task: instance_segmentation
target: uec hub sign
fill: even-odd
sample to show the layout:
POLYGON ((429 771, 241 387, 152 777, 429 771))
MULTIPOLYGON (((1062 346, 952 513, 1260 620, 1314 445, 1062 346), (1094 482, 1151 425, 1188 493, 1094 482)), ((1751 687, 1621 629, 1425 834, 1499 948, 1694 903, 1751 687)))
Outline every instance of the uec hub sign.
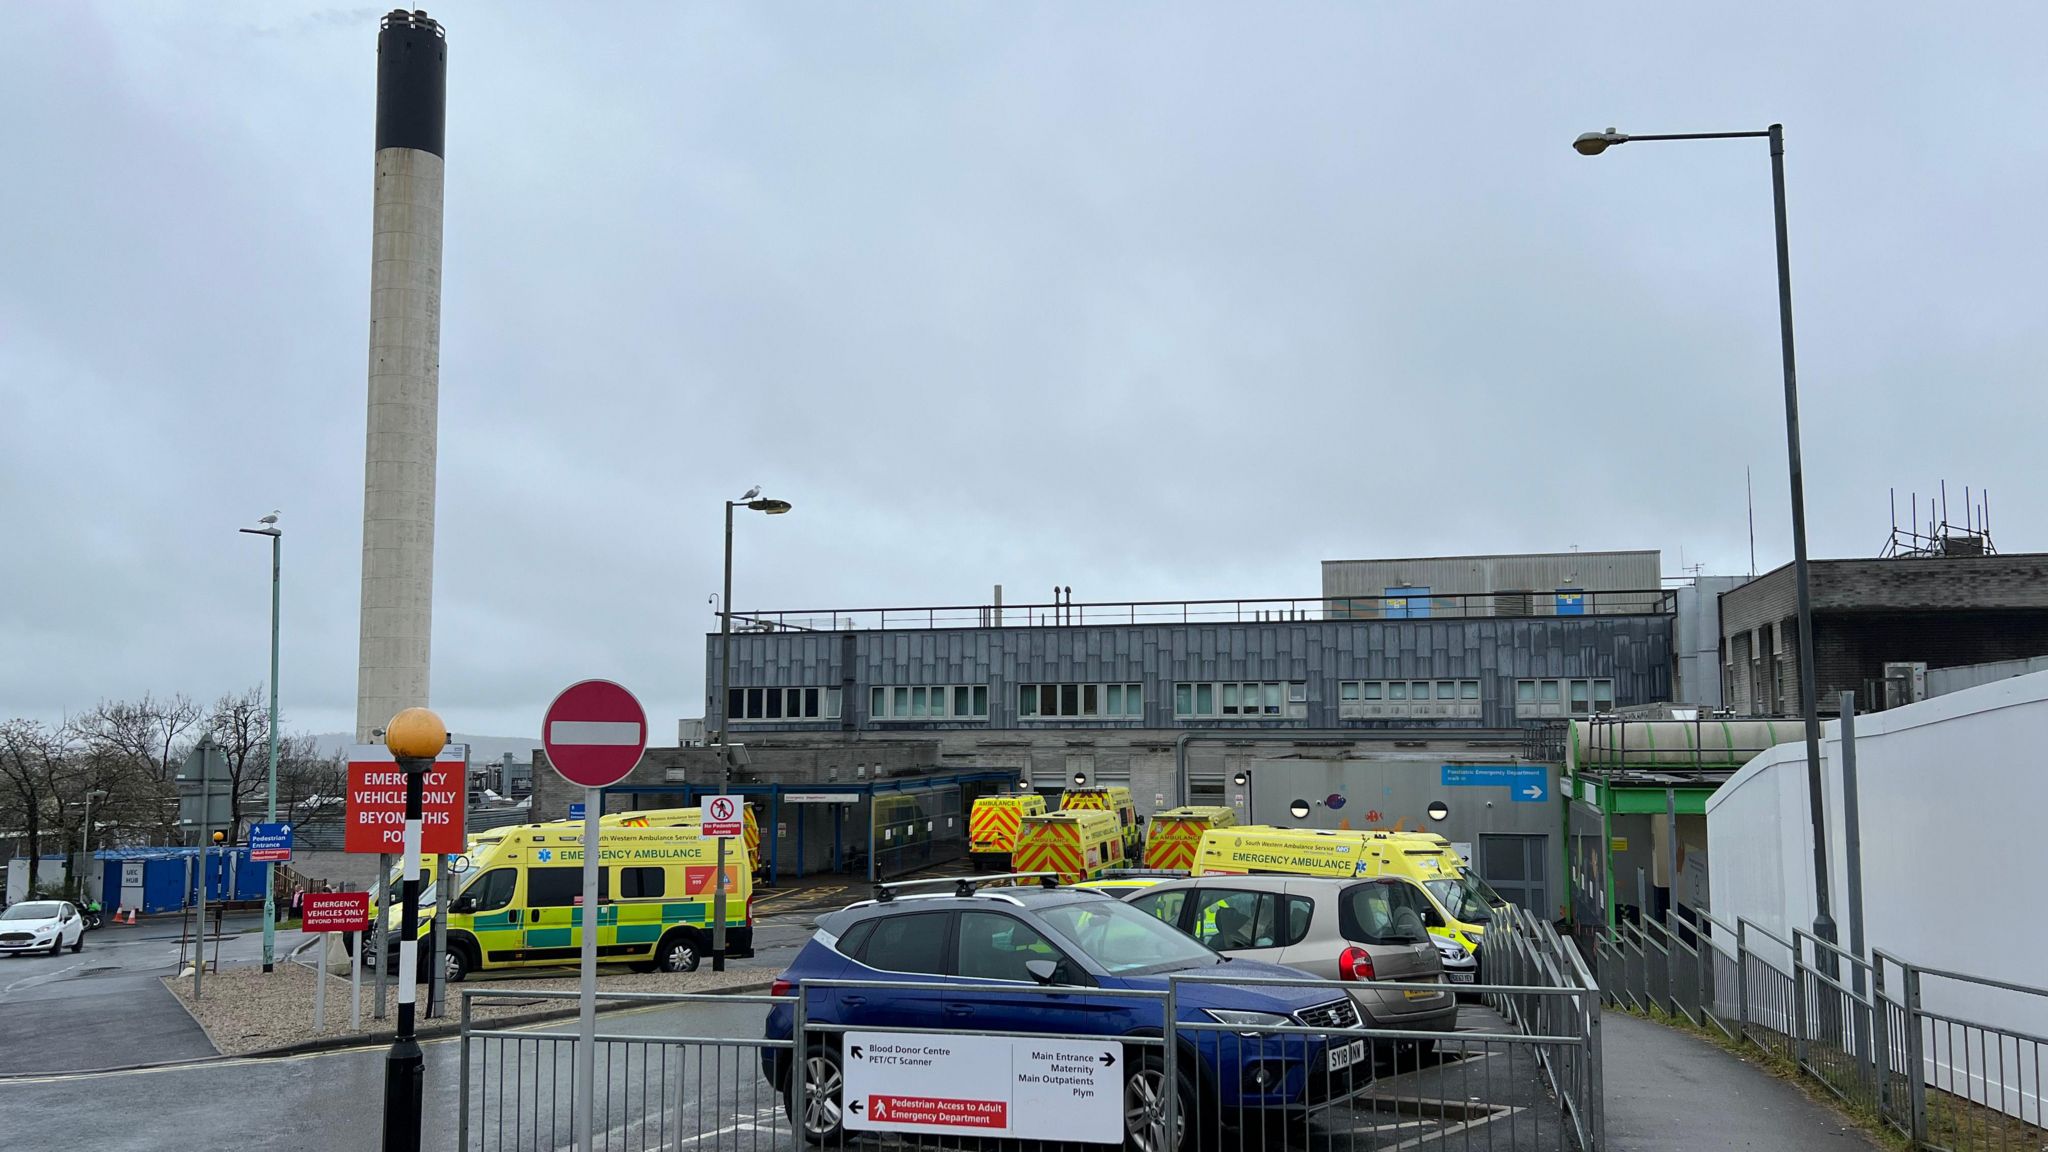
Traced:
MULTIPOLYGON (((356 745, 351 749, 345 816, 344 850, 350 853, 397 854, 403 851, 406 777, 387 748, 376 745, 356 745)), ((466 850, 464 819, 467 795, 467 747, 457 745, 443 750, 422 783, 422 854, 461 854, 466 850)))

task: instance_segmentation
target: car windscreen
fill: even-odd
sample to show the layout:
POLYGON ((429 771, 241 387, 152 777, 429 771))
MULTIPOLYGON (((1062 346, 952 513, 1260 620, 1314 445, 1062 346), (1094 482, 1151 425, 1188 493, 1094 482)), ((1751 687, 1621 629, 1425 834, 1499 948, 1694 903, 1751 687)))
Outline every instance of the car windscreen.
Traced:
POLYGON ((0 914, 0 920, 39 920, 56 919, 60 912, 60 904, 53 902, 26 902, 13 905, 0 914))
POLYGON ((1201 943, 1147 913, 1117 901, 1106 899, 1061 904, 1038 909, 1040 920, 1109 973, 1135 973, 1221 964, 1222 958, 1201 943))
POLYGON ((1462 922, 1472 924, 1489 924, 1493 917, 1492 908, 1474 885, 1467 883, 1465 879, 1440 878, 1426 882, 1425 886, 1452 917, 1462 922))

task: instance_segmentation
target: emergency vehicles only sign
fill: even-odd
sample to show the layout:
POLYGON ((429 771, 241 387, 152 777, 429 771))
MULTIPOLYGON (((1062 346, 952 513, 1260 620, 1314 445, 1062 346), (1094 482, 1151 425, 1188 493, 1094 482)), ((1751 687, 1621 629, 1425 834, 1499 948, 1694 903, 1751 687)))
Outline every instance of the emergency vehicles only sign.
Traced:
MULTIPOLYGON (((344 820, 344 851, 350 853, 399 854, 403 849, 406 778, 389 751, 381 746, 358 745, 351 748, 344 820)), ((466 850, 465 835, 467 746, 455 745, 443 750, 422 782, 422 853, 459 855, 466 850)))
POLYGON ((844 1123, 849 1129, 911 1133, 974 1134, 1030 1139, 1114 1144, 1123 1141, 1122 1089, 1125 1055, 1121 1043, 1070 1038, 1023 1038, 850 1031, 844 1035, 844 1123))

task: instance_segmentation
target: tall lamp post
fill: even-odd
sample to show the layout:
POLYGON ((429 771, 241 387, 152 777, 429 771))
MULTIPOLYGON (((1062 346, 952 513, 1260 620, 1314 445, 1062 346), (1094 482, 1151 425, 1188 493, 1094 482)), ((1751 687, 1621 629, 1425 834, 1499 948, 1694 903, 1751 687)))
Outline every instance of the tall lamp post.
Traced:
MULTIPOLYGON (((276 794, 278 755, 278 699, 281 530, 277 525, 278 513, 273 512, 259 519, 260 527, 238 529, 242 533, 269 537, 272 545, 271 598, 271 631, 268 730, 268 767, 266 777, 266 823, 276 823, 276 794)), ((264 907, 262 949, 262 972, 269 973, 274 970, 275 936, 275 862, 266 861, 264 867, 264 907)))
POLYGON ((95 797, 105 800, 110 795, 105 789, 90 789, 83 796, 84 822, 79 867, 75 875, 83 902, 90 903, 93 894, 90 888, 91 870, 90 839, 92 827, 91 816, 91 806, 95 797))
POLYGON ((418 916, 424 780, 449 738, 445 725, 434 712, 416 706, 399 712, 384 730, 384 740, 405 778, 405 795, 398 987, 398 1014, 396 1036, 387 1054, 382 1147, 385 1152, 420 1152, 420 1137, 424 1071, 423 1054, 414 1036, 418 948, 418 916))
POLYGON ((1631 142, 1739 139, 1760 138, 1768 140, 1772 170, 1777 272, 1795 579, 1801 700, 1804 719, 1810 816, 1812 826, 1816 913, 1813 934, 1831 945, 1838 939, 1828 879, 1827 828, 1823 808, 1824 792, 1819 753, 1820 727, 1818 716, 1795 362, 1786 215, 1782 125, 1773 124, 1764 130, 1644 135, 1621 134, 1612 129, 1581 134, 1572 145, 1581 155, 1597 156, 1610 147, 1631 142))
MULTIPOLYGON (((725 500, 723 589, 720 601, 721 639, 720 688, 716 703, 720 720, 718 740, 724 785, 730 785, 734 767, 728 738, 730 713, 731 611, 734 508, 741 506, 770 515, 785 514, 793 508, 788 501, 762 497, 758 484, 737 500, 725 500)), ((726 949, 724 908, 727 888, 725 864, 726 839, 720 838, 714 893, 713 970, 725 970, 726 949)))

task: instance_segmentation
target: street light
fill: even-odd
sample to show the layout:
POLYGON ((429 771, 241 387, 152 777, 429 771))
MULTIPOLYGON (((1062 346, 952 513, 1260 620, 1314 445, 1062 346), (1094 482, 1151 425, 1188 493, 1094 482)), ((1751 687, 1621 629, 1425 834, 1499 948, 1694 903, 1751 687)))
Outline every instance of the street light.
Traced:
MULTIPOLYGON (((770 515, 787 514, 793 507, 788 501, 762 497, 758 484, 737 500, 725 500, 725 535, 723 589, 719 605, 721 629, 720 691, 717 701, 720 724, 718 740, 725 784, 730 786, 734 765, 729 738, 730 710, 731 618, 734 508, 741 506, 770 515)), ((719 844, 714 899, 713 970, 725 970, 725 927, 723 910, 726 898, 725 839, 721 837, 719 844)))
POLYGON ((1824 792, 1819 753, 1820 727, 1818 718, 1797 395, 1786 214, 1782 124, 1773 124, 1761 131, 1643 135, 1620 134, 1610 127, 1605 133, 1588 132, 1577 137, 1572 146, 1583 155, 1598 155, 1611 146, 1637 141, 1699 140, 1767 138, 1772 168, 1776 255, 1791 511, 1793 536, 1800 679, 1807 757, 1808 793, 1813 842, 1816 911, 1813 934, 1833 946, 1837 937, 1828 881, 1828 840, 1823 807, 1824 792))
MULTIPOLYGON (((271 649, 270 654, 268 741, 268 767, 266 777, 266 823, 276 823, 276 783, 278 756, 278 699, 280 572, 282 530, 277 525, 279 513, 275 511, 259 519, 260 527, 238 529, 242 533, 269 537, 272 545, 271 649)), ((269 974, 274 968, 275 933, 274 862, 264 861, 264 905, 262 959, 262 971, 269 974)))

